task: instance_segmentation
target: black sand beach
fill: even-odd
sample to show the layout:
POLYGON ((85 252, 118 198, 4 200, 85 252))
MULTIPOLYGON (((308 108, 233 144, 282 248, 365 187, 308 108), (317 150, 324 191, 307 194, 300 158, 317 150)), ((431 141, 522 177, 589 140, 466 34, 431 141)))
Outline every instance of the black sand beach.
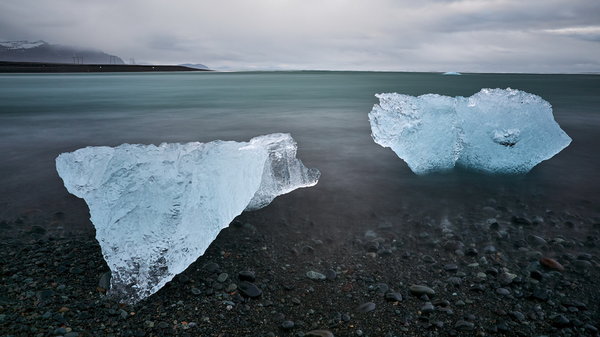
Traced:
MULTIPOLYGON (((243 214, 221 233, 202 257, 157 293, 134 306, 121 304, 105 296, 107 269, 93 234, 75 236, 43 229, 25 216, 13 222, 2 221, 2 233, 17 229, 20 234, 3 238, 0 247, 0 328, 5 336, 386 336, 594 336, 598 334, 600 308, 599 271, 600 224, 580 209, 547 209, 519 200, 487 200, 468 206, 468 212, 451 214, 442 218, 415 210, 399 216, 395 222, 377 222, 376 216, 362 225, 340 229, 302 217, 290 222, 285 213, 302 202, 302 196, 291 194, 279 198, 266 209, 243 214)), ((66 214, 53 214, 54 228, 59 228, 66 214)))

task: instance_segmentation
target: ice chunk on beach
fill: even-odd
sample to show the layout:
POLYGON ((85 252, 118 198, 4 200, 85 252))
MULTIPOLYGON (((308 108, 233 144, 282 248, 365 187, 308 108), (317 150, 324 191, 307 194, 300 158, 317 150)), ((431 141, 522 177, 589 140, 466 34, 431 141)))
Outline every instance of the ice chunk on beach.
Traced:
POLYGON ((552 157, 570 144, 571 139, 559 126, 553 118, 551 105, 540 97, 523 91, 507 88, 509 89, 484 89, 470 97, 452 97, 430 94, 417 97, 393 93, 375 95, 381 100, 369 114, 373 139, 382 146, 389 147, 401 158, 406 161, 413 172, 420 174, 451 169, 456 165, 475 170, 491 173, 514 174, 526 173, 539 163, 552 157))
POLYGON ((385 147, 389 147, 401 158, 405 160, 413 172, 422 173, 438 170, 445 170, 453 168, 463 147, 459 137, 460 129, 457 124, 456 113, 452 108, 454 104, 454 99, 450 97, 430 94, 417 97, 393 94, 376 94, 380 100, 380 104, 374 106, 369 116, 372 129, 372 135, 376 142, 385 147))
POLYGON ((456 75, 454 76, 458 75, 462 75, 461 73, 457 72, 445 72, 441 75, 456 75))
POLYGON ((207 143, 194 142, 185 144, 137 145, 124 144, 117 147, 89 147, 59 155, 56 160, 57 170, 69 192, 85 200, 89 207, 92 221, 105 259, 112 272, 111 287, 109 293, 126 302, 134 303, 154 293, 201 256, 220 231, 245 209, 256 209, 266 206, 277 196, 298 188, 316 185, 320 175, 319 170, 306 168, 296 157, 296 143, 289 134, 273 134, 254 138, 248 142, 218 141, 207 143))

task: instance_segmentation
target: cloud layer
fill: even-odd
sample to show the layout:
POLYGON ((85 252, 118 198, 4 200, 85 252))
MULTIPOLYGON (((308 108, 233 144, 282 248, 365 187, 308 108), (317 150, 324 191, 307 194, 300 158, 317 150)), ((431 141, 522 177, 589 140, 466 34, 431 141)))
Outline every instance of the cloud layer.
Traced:
POLYGON ((217 69, 300 69, 509 72, 600 72, 600 0, 434 0, 412 1, 384 0, 319 0, 187 0, 169 1, 149 0, 103 1, 81 0, 3 0, 0 4, 0 39, 42 39, 52 43, 96 48, 129 59, 154 63, 203 63, 217 69))

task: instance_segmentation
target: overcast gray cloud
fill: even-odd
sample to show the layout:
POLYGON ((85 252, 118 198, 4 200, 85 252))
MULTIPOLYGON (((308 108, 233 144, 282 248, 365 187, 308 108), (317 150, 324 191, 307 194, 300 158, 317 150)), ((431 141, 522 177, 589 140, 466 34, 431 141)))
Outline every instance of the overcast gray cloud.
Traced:
POLYGON ((203 63, 216 69, 318 69, 510 72, 600 72, 600 0, 432 0, 410 1, 388 0, 181 0, 177 1, 141 0, 1 0, 0 5, 0 39, 45 40, 52 43, 96 48, 129 59, 154 63, 203 63))

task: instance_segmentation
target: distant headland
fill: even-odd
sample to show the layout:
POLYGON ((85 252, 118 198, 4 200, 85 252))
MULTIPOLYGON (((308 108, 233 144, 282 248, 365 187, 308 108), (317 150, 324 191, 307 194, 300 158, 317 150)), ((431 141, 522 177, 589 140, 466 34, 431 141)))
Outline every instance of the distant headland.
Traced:
POLYGON ((148 65, 126 64, 120 57, 97 50, 52 44, 40 40, 35 42, 25 41, 0 41, 0 73, 51 73, 74 72, 150 72, 173 71, 211 71, 206 65, 198 64, 168 65, 148 65))

